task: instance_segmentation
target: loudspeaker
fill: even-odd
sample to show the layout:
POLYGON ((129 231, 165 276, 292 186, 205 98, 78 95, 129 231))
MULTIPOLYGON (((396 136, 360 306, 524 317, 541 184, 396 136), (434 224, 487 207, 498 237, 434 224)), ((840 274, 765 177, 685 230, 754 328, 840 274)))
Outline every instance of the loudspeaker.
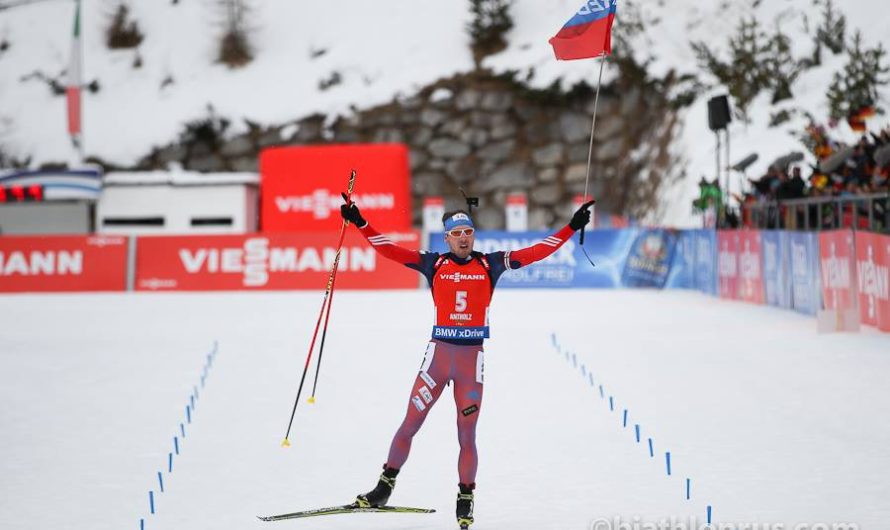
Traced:
POLYGON ((708 103, 708 114, 709 126, 712 131, 724 130, 732 120, 729 105, 728 96, 722 95, 710 99, 708 103))

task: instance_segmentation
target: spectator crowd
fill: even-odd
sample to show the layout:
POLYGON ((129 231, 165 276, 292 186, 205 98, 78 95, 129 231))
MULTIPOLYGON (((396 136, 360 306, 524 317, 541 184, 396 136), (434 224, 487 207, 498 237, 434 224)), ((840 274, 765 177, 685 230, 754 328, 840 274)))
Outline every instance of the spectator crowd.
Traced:
POLYGON ((755 179, 749 179, 750 190, 734 197, 733 204, 725 204, 718 182, 709 182, 704 178, 700 183, 700 197, 695 202, 695 209, 705 212, 707 225, 708 210, 716 211, 715 221, 718 226, 733 227, 741 226, 767 228, 830 228, 842 226, 887 230, 887 211, 890 200, 890 126, 880 132, 863 135, 855 145, 849 146, 832 140, 822 126, 812 126, 807 129, 806 143, 816 157, 817 163, 811 166, 805 178, 803 167, 794 164, 803 159, 800 155, 782 157, 771 165, 765 175, 755 179), (826 199, 808 207, 809 212, 783 204, 784 200, 819 198, 826 199), (847 199, 877 194, 883 196, 850 203, 847 199))

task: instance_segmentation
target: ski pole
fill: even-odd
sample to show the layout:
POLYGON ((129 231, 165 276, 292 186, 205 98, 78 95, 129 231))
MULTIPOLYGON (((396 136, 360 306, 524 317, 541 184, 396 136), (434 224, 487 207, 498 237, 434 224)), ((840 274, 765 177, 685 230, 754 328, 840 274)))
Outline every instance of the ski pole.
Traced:
MULTIPOLYGON (((333 277, 331 281, 330 297, 328 301, 325 313, 324 323, 322 327, 322 333, 312 391, 312 393, 308 401, 311 405, 315 402, 317 385, 320 371, 329 319, 334 296, 334 290, 336 282, 337 271, 340 254, 339 248, 335 258, 335 265, 333 277)), ((344 220, 344 226, 349 222, 344 220)), ((347 204, 350 204, 348 199, 347 204)))
MULTIPOLYGON (((335 267, 333 270, 333 277, 331 281, 330 296, 325 313, 324 322, 322 329, 322 334, 313 385, 312 393, 308 401, 311 405, 315 402, 316 396, 316 392, 325 343, 329 319, 335 291, 336 280, 338 268, 336 265, 339 261, 340 255, 340 250, 339 248, 335 258, 335 267)), ((352 204, 351 193, 350 195, 342 194, 347 204, 352 204)), ((344 220, 344 227, 348 225, 348 221, 344 220)))
MULTIPOLYGON (((306 376, 310 363, 319 328, 330 296, 333 288, 334 280, 339 261, 340 253, 348 223, 345 219, 341 227, 340 234, 334 261, 328 280, 321 307, 307 355, 296 398, 293 407, 286 433, 282 445, 284 448, 290 446, 289 437, 296 411, 305 381, 306 376)), ((356 175, 356 171, 352 170, 349 180, 347 195, 350 201, 354 187, 356 175)))

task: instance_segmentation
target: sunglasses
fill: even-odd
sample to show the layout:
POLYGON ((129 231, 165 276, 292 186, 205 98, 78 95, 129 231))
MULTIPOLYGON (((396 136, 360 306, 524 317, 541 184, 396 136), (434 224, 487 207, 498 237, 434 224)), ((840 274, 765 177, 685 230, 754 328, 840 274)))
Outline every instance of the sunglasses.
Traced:
POLYGON ((463 236, 463 235, 470 236, 474 234, 474 228, 466 228, 464 229, 459 229, 451 230, 447 232, 450 236, 455 238, 463 236))

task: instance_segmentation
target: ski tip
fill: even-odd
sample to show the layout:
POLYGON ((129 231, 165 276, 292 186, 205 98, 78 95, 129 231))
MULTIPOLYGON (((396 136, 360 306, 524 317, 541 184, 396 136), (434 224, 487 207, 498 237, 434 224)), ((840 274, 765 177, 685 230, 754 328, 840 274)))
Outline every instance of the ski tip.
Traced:
POLYGON ((314 396, 312 396, 308 398, 307 401, 309 404, 314 404, 316 400, 314 396))
POLYGON ((291 445, 290 441, 286 438, 282 441, 281 446, 282 447, 286 448, 291 446, 291 445))

